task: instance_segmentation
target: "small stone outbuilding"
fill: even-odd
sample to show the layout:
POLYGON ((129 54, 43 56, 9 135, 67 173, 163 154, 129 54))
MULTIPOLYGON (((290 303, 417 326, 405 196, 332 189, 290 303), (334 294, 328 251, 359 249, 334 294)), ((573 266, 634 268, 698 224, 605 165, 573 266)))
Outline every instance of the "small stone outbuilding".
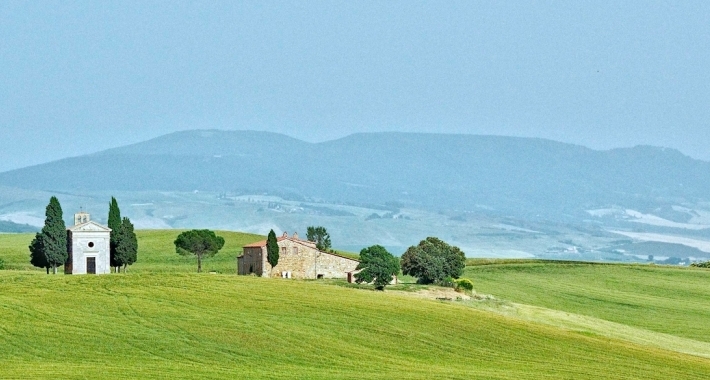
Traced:
POLYGON ((314 242, 299 239, 295 232, 291 238, 285 233, 277 239, 278 245, 280 250, 278 263, 273 269, 267 260, 266 240, 253 243, 243 247, 243 254, 238 257, 237 267, 239 276, 252 274, 265 277, 283 277, 299 279, 336 278, 348 279, 348 273, 352 273, 360 261, 343 256, 318 250, 314 242))
POLYGON ((75 225, 67 230, 68 245, 69 247, 67 261, 64 266, 65 274, 106 274, 110 273, 110 235, 111 229, 98 223, 91 221, 89 213, 81 212, 75 215, 75 225))

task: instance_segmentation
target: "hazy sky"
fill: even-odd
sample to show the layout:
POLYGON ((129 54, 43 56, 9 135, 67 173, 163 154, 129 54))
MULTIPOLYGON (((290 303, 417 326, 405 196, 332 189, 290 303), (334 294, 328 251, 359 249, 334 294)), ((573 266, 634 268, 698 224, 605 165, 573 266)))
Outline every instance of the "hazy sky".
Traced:
POLYGON ((674 147, 691 156, 710 161, 710 1, 440 1, 250 2, 132 2, 10 1, 0 1, 0 171, 135 142, 178 130, 202 128, 269 130, 312 141, 321 141, 363 131, 406 131, 537 136, 599 148, 645 144, 674 147))

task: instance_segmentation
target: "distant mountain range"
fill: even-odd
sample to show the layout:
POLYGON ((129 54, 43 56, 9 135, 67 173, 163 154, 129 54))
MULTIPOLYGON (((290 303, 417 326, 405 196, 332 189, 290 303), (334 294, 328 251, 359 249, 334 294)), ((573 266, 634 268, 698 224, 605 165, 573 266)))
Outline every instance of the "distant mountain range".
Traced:
POLYGON ((333 203, 407 205, 435 210, 486 211, 541 217, 580 216, 583 210, 618 205, 642 210, 669 204, 698 203, 710 197, 710 163, 690 158, 675 150, 644 146, 603 151, 541 139, 492 136, 402 133, 364 133, 322 143, 310 143, 279 134, 265 132, 201 130, 173 133, 144 142, 91 154, 1 173, 0 185, 25 189, 74 192, 89 191, 208 191, 250 194, 273 194, 292 199, 321 200, 333 203))

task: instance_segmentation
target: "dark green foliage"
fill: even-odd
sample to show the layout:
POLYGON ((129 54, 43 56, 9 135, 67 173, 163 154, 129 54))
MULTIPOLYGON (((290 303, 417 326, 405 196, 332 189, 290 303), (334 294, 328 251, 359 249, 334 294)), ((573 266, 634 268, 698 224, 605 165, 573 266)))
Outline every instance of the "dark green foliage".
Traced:
POLYGON ((128 218, 124 217, 116 233, 115 262, 118 267, 123 266, 125 272, 128 265, 131 265, 137 261, 137 254, 138 246, 136 234, 135 234, 133 225, 128 218))
POLYGON ((115 258, 116 254, 117 242, 117 233, 121 226, 122 222, 120 211, 117 201, 113 196, 109 205, 109 209, 107 226, 112 230, 110 234, 110 265, 118 270, 121 265, 115 258))
POLYGON ((0 257, 0 270, 3 270, 4 268, 4 262, 0 257))
POLYGON ((223 247, 225 242, 224 238, 216 235, 213 231, 204 229, 206 230, 192 230, 181 233, 174 242, 176 248, 176 252, 181 255, 196 255, 198 262, 198 274, 202 268, 201 264, 204 257, 212 257, 223 247))
POLYGON ((267 260, 271 267, 275 267, 278 263, 279 257, 279 248, 275 232, 271 229, 268 235, 266 244, 267 252, 267 260))
POLYGON ((706 268, 710 268, 710 261, 705 261, 707 262, 701 262, 691 263, 690 266, 693 267, 706 268))
POLYGON ((322 251, 328 251, 331 247, 331 242, 330 237, 327 231, 324 227, 320 226, 316 227, 310 225, 307 229, 307 238, 308 240, 316 243, 316 248, 322 251))
POLYGON ((375 245, 368 248, 362 249, 360 253, 360 262, 355 270, 361 270, 354 275, 358 284, 363 282, 368 283, 373 283, 376 289, 383 290, 386 285, 390 284, 394 276, 398 274, 400 270, 400 264, 398 259, 396 258, 383 247, 379 245, 375 245))
POLYGON ((35 240, 30 244, 31 260, 32 265, 48 268, 52 268, 52 272, 56 274, 56 268, 62 265, 66 262, 68 257, 67 236, 67 230, 63 218, 61 206, 57 198, 52 196, 46 210, 46 215, 45 224, 40 233, 36 235, 35 240), (41 256, 45 256, 43 261, 41 256))
POLYGON ((402 272, 406 275, 411 275, 418 278, 419 283, 442 283, 446 277, 459 278, 463 272, 466 260, 464 254, 458 247, 450 245, 435 237, 428 237, 416 246, 409 247, 402 257, 401 262, 402 272))
POLYGON ((29 247, 30 253, 30 262, 33 266, 46 269, 48 274, 50 266, 45 255, 42 244, 42 234, 39 232, 36 234, 29 247))
POLYGON ((56 275, 56 268, 64 264, 68 258, 67 233, 66 227, 63 218, 61 206, 57 198, 52 196, 46 210, 46 217, 44 226, 40 232, 36 234, 29 247, 31 264, 37 267, 46 268, 48 273, 50 267, 56 275))
POLYGON ((470 279, 464 278, 463 278, 455 280, 456 288, 456 290, 461 291, 472 291, 473 289, 473 283, 470 279))

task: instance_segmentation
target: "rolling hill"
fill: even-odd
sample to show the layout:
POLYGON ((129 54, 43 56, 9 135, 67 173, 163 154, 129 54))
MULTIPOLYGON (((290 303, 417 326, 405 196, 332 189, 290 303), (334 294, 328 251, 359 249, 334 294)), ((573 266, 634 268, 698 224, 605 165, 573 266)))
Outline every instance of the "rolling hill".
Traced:
POLYGON ((313 144, 275 133, 247 131, 211 131, 178 132, 137 144, 21 169, 0 173, 0 185, 14 188, 70 192, 95 191, 209 191, 242 194, 276 194, 290 199, 321 200, 332 203, 405 205, 430 209, 469 210, 492 210, 500 214, 559 219, 580 217, 584 210, 619 205, 644 211, 677 203, 697 203, 710 195, 710 163, 689 158, 674 150, 642 146, 633 148, 598 151, 579 146, 538 139, 491 136, 395 133, 356 134, 337 140, 313 144))
MULTIPOLYGON (((221 232, 227 239, 226 247, 208 264, 224 274, 196 274, 194 261, 177 255, 169 248, 178 231, 139 231, 140 259, 128 273, 99 276, 46 275, 37 270, 0 270, 0 354, 2 378, 138 378, 283 378, 342 379, 356 376, 377 379, 405 378, 490 379, 702 379, 710 375, 710 344, 707 339, 708 295, 708 270, 655 266, 603 265, 509 260, 468 267, 465 276, 472 278, 479 293, 494 295, 477 300, 445 302, 417 297, 416 289, 433 290, 410 283, 382 292, 346 287, 336 281, 300 281, 227 275, 240 245, 259 236, 221 232)), ((14 269, 27 261, 26 246, 32 234, 0 235, 0 257, 14 269)))

